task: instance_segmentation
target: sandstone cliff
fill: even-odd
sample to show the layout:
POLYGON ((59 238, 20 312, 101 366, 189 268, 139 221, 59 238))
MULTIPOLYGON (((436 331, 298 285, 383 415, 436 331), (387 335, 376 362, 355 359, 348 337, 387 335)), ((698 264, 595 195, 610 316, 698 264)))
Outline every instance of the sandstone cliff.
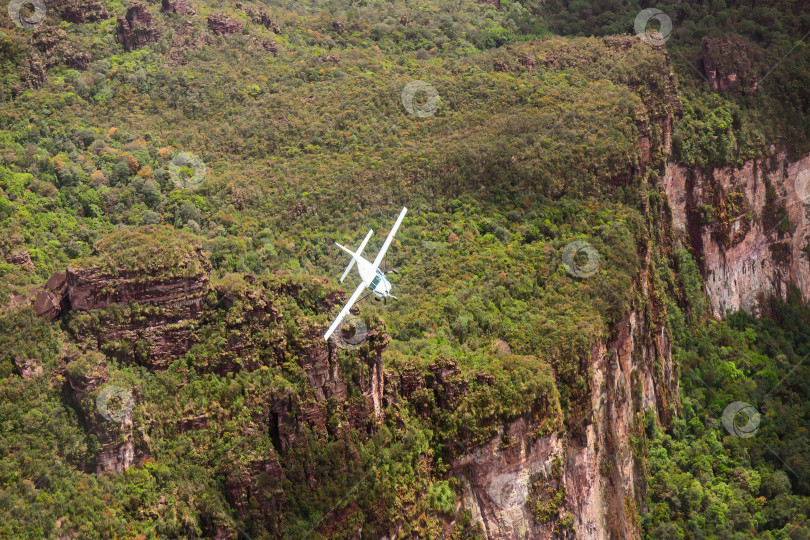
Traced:
POLYGON ((135 445, 133 435, 132 411, 134 403, 131 393, 119 387, 109 384, 109 371, 105 357, 94 350, 82 353, 76 350, 66 351, 65 384, 65 393, 69 401, 78 410, 86 431, 98 440, 100 447, 96 456, 89 456, 85 465, 88 471, 97 472, 120 472, 130 467, 135 462, 135 445))
MULTIPOLYGON (((653 251, 671 249, 666 245, 649 244, 638 246, 638 257, 644 262, 634 282, 635 302, 612 329, 612 337, 592 344, 589 355, 581 359, 580 370, 587 373, 590 393, 573 405, 565 426, 537 438, 537 422, 528 417, 504 424, 490 441, 454 461, 453 472, 464 481, 464 506, 470 510, 474 519, 482 524, 487 538, 531 539, 540 538, 582 538, 587 539, 640 538, 638 516, 646 503, 646 490, 641 457, 633 454, 634 442, 644 438, 643 419, 652 414, 652 421, 667 426, 678 409, 679 384, 660 296, 655 289, 651 259, 653 251), (511 444, 503 446, 504 436, 511 444)), ((650 88, 644 80, 631 85, 643 99, 647 113, 639 124, 641 162, 629 164, 625 174, 613 180, 618 184, 641 183, 651 168, 662 170, 670 153, 673 120, 682 111, 666 50, 655 48, 663 59, 659 81, 650 88)), ((604 38, 609 46, 628 51, 632 42, 625 38, 604 38)))
POLYGON ((713 313, 717 317, 742 309, 757 313, 763 296, 775 295, 785 298, 791 286, 797 287, 805 301, 810 300, 810 254, 808 250, 810 231, 807 213, 810 202, 810 154, 792 163, 784 154, 773 151, 769 158, 748 161, 740 169, 724 168, 707 172, 697 169, 688 169, 673 163, 668 164, 662 182, 669 200, 674 228, 687 237, 700 263, 713 313))
MULTIPOLYGON (((488 538, 582 538, 587 539, 640 538, 637 519, 646 501, 644 476, 633 450, 633 442, 644 438, 642 418, 646 411, 666 425, 678 407, 678 381, 667 330, 658 316, 661 309, 635 306, 616 327, 611 341, 593 343, 585 368, 589 374, 591 394, 572 414, 566 427, 539 438, 532 437, 538 426, 526 417, 503 426, 491 441, 453 462, 454 471, 464 482, 464 505, 471 510, 473 518, 482 522, 488 538), (513 443, 507 448, 501 443, 505 435, 513 443)), ((635 284, 643 298, 649 299, 653 293, 645 270, 635 284)))
POLYGON ((186 352, 194 341, 193 331, 208 292, 210 264, 202 253, 202 249, 189 235, 159 227, 140 229, 121 229, 103 238, 96 244, 97 256, 71 265, 66 271, 66 292, 70 308, 80 313, 75 318, 74 330, 79 341, 92 340, 100 348, 122 360, 139 362, 152 367, 163 365, 186 352))
POLYGON ((148 43, 156 41, 160 34, 154 23, 154 18, 148 10, 146 5, 136 0, 129 5, 125 16, 117 18, 116 41, 125 47, 127 51, 142 47, 148 43))
MULTIPOLYGON (((225 376, 243 370, 276 368, 294 360, 308 382, 303 392, 289 392, 256 412, 257 421, 272 433, 274 448, 269 454, 257 454, 237 468, 223 468, 227 498, 238 511, 256 508, 267 523, 279 520, 284 502, 282 461, 291 451, 301 452, 312 432, 342 438, 352 430, 371 435, 382 421, 385 381, 382 356, 389 339, 380 324, 370 321, 357 345, 347 352, 321 339, 323 325, 300 315, 301 310, 330 313, 346 296, 324 279, 299 279, 280 271, 271 280, 232 274, 212 286, 209 276, 211 265, 192 235, 166 227, 121 228, 95 243, 96 255, 76 262, 34 291, 39 314, 49 318, 64 317, 76 343, 64 354, 65 396, 79 412, 87 431, 99 438, 99 453, 79 460, 89 472, 120 472, 149 454, 149 426, 137 425, 130 406, 105 417, 106 402, 119 400, 126 390, 110 384, 107 356, 126 364, 138 363, 154 371, 166 368, 172 361, 190 352, 199 359, 192 366, 199 372, 225 376), (345 420, 336 424, 329 421, 337 415, 345 420), (344 373, 347 365, 353 365, 350 378, 344 373)), ((178 418, 175 426, 179 433, 207 428, 211 412, 197 410, 195 416, 178 418)), ((37 376, 37 368, 20 359, 18 369, 25 377, 37 376)))

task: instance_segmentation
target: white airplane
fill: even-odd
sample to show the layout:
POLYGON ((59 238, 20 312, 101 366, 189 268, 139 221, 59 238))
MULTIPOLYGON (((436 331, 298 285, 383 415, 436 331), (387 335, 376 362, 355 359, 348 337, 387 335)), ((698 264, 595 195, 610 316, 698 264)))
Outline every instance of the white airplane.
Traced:
POLYGON ((341 277, 340 282, 344 281, 354 264, 356 263, 362 280, 343 308, 324 335, 324 339, 328 340, 333 333, 340 325, 343 320, 365 289, 369 289, 377 297, 383 299, 390 297, 396 299, 391 293, 392 286, 379 267, 407 211, 407 207, 403 207, 394 225, 374 261, 370 262, 360 255, 373 233, 371 229, 356 252, 355 252, 336 242, 339 247, 351 255, 352 259, 341 277))

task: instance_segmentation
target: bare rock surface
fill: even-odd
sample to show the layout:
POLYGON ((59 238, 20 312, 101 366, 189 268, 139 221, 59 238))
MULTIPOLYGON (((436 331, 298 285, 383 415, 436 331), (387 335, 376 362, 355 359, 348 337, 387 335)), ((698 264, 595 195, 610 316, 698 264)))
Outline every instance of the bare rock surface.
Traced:
POLYGON ((10 254, 6 259, 8 263, 16 265, 27 270, 34 270, 35 266, 27 250, 19 250, 21 251, 16 251, 10 254))
POLYGON ((72 23, 82 23, 93 22, 108 19, 112 16, 103 3, 98 0, 57 0, 49 5, 57 10, 63 20, 72 23))
POLYGON ((26 359, 19 356, 15 356, 14 362, 21 377, 25 379, 30 379, 38 377, 43 374, 43 367, 34 360, 32 359, 26 359))
POLYGON ((34 303, 34 311, 38 316, 45 317, 52 320, 58 317, 60 313, 60 300, 53 292, 46 290, 40 290, 36 296, 34 303))
POLYGON ((187 0, 177 0, 173 1, 169 0, 162 0, 161 5, 161 11, 165 13, 172 13, 185 14, 189 13, 189 9, 188 5, 187 0))
POLYGON ((215 14, 208 17, 208 26, 214 33, 219 35, 228 36, 240 31, 242 31, 243 27, 242 23, 235 19, 229 17, 223 14, 215 14))
MULTIPOLYGON (((615 327, 613 339, 593 344, 588 361, 591 393, 585 401, 575 406, 574 425, 570 421, 565 435, 557 430, 538 438, 538 419, 523 417, 504 425, 490 442, 466 453, 452 463, 453 471, 463 481, 464 505, 482 525, 488 538, 529 539, 573 538, 604 540, 612 538, 641 538, 629 500, 640 506, 644 504, 644 486, 631 451, 630 436, 636 434, 635 420, 638 413, 647 411, 664 425, 671 421, 670 414, 678 408, 678 383, 672 358, 671 344, 665 328, 653 322, 656 313, 634 309, 615 327), (565 524, 570 518, 573 530, 565 524)), ((649 276, 645 270, 635 284, 645 297, 650 294, 649 276)))
POLYGON ((118 17, 117 22, 117 27, 116 40, 125 47, 127 51, 132 51, 158 39, 160 34, 159 30, 156 28, 153 17, 144 3, 136 0, 131 2, 124 17, 118 17))
MULTIPOLYGON (((666 427, 679 407, 679 386, 668 333, 662 318, 663 307, 656 297, 649 272, 652 258, 646 246, 637 247, 642 269, 632 284, 637 295, 630 310, 611 329, 611 337, 592 344, 588 357, 581 360, 581 369, 589 376, 588 392, 571 405, 571 411, 564 430, 542 425, 543 419, 528 415, 506 423, 490 441, 466 452, 452 462, 452 472, 462 480, 465 507, 483 527, 487 538, 524 539, 576 538, 600 540, 615 538, 642 538, 637 522, 647 500, 644 478, 630 450, 632 436, 638 436, 636 420, 640 413, 652 415, 654 421, 666 427)), ((662 63, 661 84, 643 98, 651 114, 648 122, 640 127, 641 162, 628 170, 628 181, 648 166, 665 166, 662 157, 670 154, 673 120, 682 110, 668 53, 661 47, 662 63)), ((551 56, 532 58, 517 56, 515 64, 529 69, 540 63, 553 70, 558 65, 589 61, 562 46, 551 56)), ((605 45, 625 51, 633 46, 632 38, 604 38, 605 45)), ((418 391, 425 383, 405 372, 401 383, 411 391, 418 391)))
POLYGON ((670 163, 662 180, 672 210, 673 226, 688 237, 694 251, 703 256, 701 268, 714 315, 719 317, 730 311, 744 310, 759 313, 759 295, 773 295, 786 298, 790 285, 796 285, 805 301, 810 300, 810 259, 807 250, 810 240, 810 223, 807 218, 810 207, 810 154, 791 163, 784 154, 775 154, 768 159, 749 160, 739 169, 728 168, 714 169, 707 173, 697 169, 690 169, 670 163))
POLYGON ((88 430, 96 436, 100 445, 98 453, 90 458, 87 464, 88 469, 98 473, 107 472, 121 472, 134 464, 136 455, 133 433, 132 404, 127 399, 135 399, 127 389, 109 384, 109 371, 104 355, 94 351, 84 352, 68 351, 66 356, 65 381, 66 393, 79 412, 88 430))

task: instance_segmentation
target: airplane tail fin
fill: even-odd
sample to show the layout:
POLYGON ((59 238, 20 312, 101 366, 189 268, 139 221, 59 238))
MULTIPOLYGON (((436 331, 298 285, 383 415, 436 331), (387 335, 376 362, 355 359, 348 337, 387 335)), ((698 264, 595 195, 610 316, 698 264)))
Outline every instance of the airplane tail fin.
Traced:
POLYGON ((352 258, 341 277, 340 282, 343 282, 356 262, 356 258, 360 256, 362 252, 373 233, 373 230, 370 230, 365 238, 356 252, 353 252, 344 246, 336 242, 337 245, 352 256, 352 258))

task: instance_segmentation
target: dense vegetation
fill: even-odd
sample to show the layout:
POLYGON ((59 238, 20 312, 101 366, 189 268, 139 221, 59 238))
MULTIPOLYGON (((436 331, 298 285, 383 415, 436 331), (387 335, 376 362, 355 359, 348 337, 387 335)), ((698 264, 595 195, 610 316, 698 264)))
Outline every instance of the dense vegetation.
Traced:
MULTIPOLYGON (((271 435, 250 416, 289 395, 308 400, 306 381, 296 363, 243 365, 233 373, 216 374, 216 366, 232 360, 221 347, 225 327, 248 308, 238 303, 226 312, 210 300, 211 316, 200 324, 201 343, 160 372, 109 360, 111 381, 136 393, 135 423, 149 428, 153 457, 119 475, 94 475, 80 468, 98 446, 64 396, 61 369, 83 370, 88 358, 62 366, 62 344, 76 341, 81 315, 54 323, 38 321, 28 309, 0 315, 0 536, 48 537, 70 529, 82 536, 202 536, 220 528, 242 536, 345 537, 362 525, 367 535, 384 534, 391 523, 420 538, 439 534, 461 491, 446 466, 462 450, 492 438, 499 424, 533 410, 546 419, 544 430, 564 429, 589 389, 581 358, 633 305, 640 306, 634 281, 645 264, 638 253, 652 252, 656 293, 664 297, 681 373, 682 414, 665 433, 649 417, 635 451, 649 478, 649 510, 640 517, 650 538, 805 537, 808 533, 807 365, 809 314, 795 303, 773 306, 770 318, 755 320, 741 313, 724 322, 707 321, 700 277, 687 251, 671 251, 656 234, 662 197, 654 183, 662 154, 642 165, 641 135, 658 147, 664 133, 653 120, 680 111, 673 136, 676 158, 688 165, 738 164, 774 143, 796 152, 807 150, 808 56, 801 39, 810 22, 790 1, 766 8, 721 1, 659 5, 676 21, 670 48, 681 104, 673 100, 664 58, 644 43, 579 36, 628 34, 640 5, 622 2, 507 2, 334 2, 310 1, 260 3, 191 2, 194 15, 163 14, 149 4, 160 38, 130 53, 114 40, 116 18, 71 25, 48 11, 48 33, 18 30, 0 13, 0 305, 64 268, 119 262, 130 269, 176 266, 194 241, 203 244, 218 285, 249 289, 237 272, 304 286, 300 299, 276 296, 285 314, 282 337, 258 326, 252 329, 257 343, 300 338, 298 325, 323 326, 328 320, 314 306, 327 292, 306 280, 308 276, 338 277, 347 262, 334 252, 332 240, 356 245, 359 226, 385 230, 403 203, 411 209, 387 262, 398 269, 398 302, 362 308, 369 325, 385 323, 392 340, 384 359, 391 374, 426 373, 435 363, 454 361, 471 390, 450 413, 439 405, 447 397, 428 390, 386 408, 386 422, 371 438, 334 436, 344 418, 334 411, 327 436, 307 432, 307 455, 290 455, 284 464, 287 511, 277 524, 234 510, 225 499, 226 476, 275 451, 271 435), (744 36, 760 75, 758 94, 714 93, 696 71, 703 35, 728 31, 744 36), (733 398, 756 403, 764 419, 756 438, 731 438, 718 419, 733 398), (404 111, 400 92, 413 79, 431 83, 441 97, 435 115, 420 119, 404 111), (600 253, 598 270, 586 278, 571 276, 561 258, 566 244, 585 240, 600 253), (208 30, 205 17, 223 11, 243 23, 246 32, 219 37, 208 30), (205 163, 205 179, 197 190, 176 184, 196 171, 173 160, 186 151, 205 163), (44 376, 22 380, 13 366, 17 356, 40 362, 44 376), (215 418, 206 429, 180 433, 175 420, 202 414, 215 418), (31 52, 47 64, 47 82, 31 84, 31 52), (155 240, 151 251, 130 251, 132 234, 155 240), (20 249, 29 253, 35 269, 4 261, 20 249), (265 10, 274 23, 266 26, 247 15, 247 7, 265 10), (78 49, 92 57, 85 69, 72 69, 78 49), (478 373, 493 374, 493 385, 476 384, 478 373), (278 268, 293 272, 285 279, 272 276, 278 268), (510 343, 511 353, 498 351, 499 340, 510 343), (277 54, 261 45, 273 39, 277 54)), ((461 515, 455 538, 476 534, 461 515)), ((361 374, 350 353, 343 355, 345 372, 361 374)), ((125 14, 124 2, 103 2, 116 17, 125 14)), ((536 503, 536 515, 551 520, 549 507, 536 503)))
MULTIPOLYGON (((810 84, 810 57, 806 40, 810 31, 810 13, 804 3, 787 0, 752 2, 732 0, 703 0, 699 1, 663 0, 652 5, 635 0, 627 2, 602 1, 598 3, 551 0, 536 8, 546 16, 551 31, 566 35, 614 35, 633 31, 633 18, 641 9, 653 7, 665 13, 672 22, 672 31, 666 44, 678 72, 681 97, 684 103, 684 116, 678 123, 673 139, 675 155, 681 163, 705 167, 739 164, 753 156, 761 155, 764 146, 774 144, 795 156, 807 152, 809 131, 807 89, 810 84), (704 38, 723 40, 733 39, 734 46, 728 49, 717 63, 738 69, 739 81, 731 92, 721 93, 712 90, 702 66, 702 49, 704 38), (758 81, 756 92, 745 92, 742 87, 747 79, 758 81)), ((653 28, 660 23, 652 21, 653 28)))
MULTIPOLYGON (((810 314, 797 293, 792 293, 787 303, 775 301, 768 306, 769 317, 755 319, 743 311, 735 313, 726 321, 699 321, 705 311, 702 298, 694 293, 688 295, 687 305, 691 315, 685 319, 677 306, 669 305, 671 327, 678 342, 677 355, 681 371, 681 416, 675 420, 670 431, 664 433, 649 414, 645 417, 643 434, 633 449, 649 478, 649 511, 642 516, 644 529, 651 538, 675 539, 700 537, 714 538, 805 538, 810 532, 808 517, 810 510, 810 451, 807 428, 810 411, 805 402, 810 374, 809 356, 810 314), (751 438, 740 438, 729 432, 722 422, 724 409, 735 400, 751 403, 761 416, 751 438)), ((740 424, 746 424, 746 414, 734 419, 740 424)))

